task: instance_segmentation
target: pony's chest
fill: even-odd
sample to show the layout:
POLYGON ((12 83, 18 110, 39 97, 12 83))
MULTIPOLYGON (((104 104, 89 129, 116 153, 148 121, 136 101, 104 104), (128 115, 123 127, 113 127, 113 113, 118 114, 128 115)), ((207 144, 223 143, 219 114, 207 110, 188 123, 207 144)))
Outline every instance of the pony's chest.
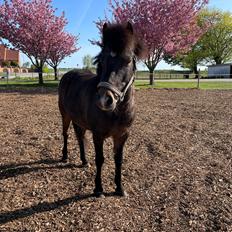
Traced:
POLYGON ((86 118, 87 119, 86 124, 89 124, 91 130, 96 131, 99 133, 103 134, 107 137, 112 135, 118 132, 119 131, 123 131, 130 127, 135 117, 134 110, 123 112, 117 113, 119 112, 103 112, 97 109, 96 110, 95 112, 91 111, 86 118))

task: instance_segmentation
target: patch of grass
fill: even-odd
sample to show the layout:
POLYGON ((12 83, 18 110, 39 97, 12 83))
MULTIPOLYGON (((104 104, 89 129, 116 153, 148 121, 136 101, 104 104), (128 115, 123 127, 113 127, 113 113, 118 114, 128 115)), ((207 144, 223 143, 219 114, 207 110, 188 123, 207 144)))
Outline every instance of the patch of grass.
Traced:
MULTIPOLYGON (((170 82, 164 82, 160 81, 156 82, 155 83, 153 86, 149 85, 149 82, 147 81, 135 81, 135 86, 137 89, 156 88, 197 88, 197 82, 174 82, 176 81, 170 82)), ((232 89, 232 82, 218 82, 214 81, 216 82, 201 82, 200 85, 200 89, 232 89)))
POLYGON ((204 82, 200 84, 200 88, 203 89, 232 89, 232 82, 204 82))
MULTIPOLYGON (((169 82, 165 81, 156 81, 154 82, 154 86, 149 85, 149 81, 145 80, 144 81, 138 80, 135 81, 135 86, 137 89, 158 88, 197 88, 197 81, 182 81, 184 82, 172 81, 169 82)), ((21 88, 23 89, 41 87, 38 83, 38 79, 34 79, 30 78, 32 79, 13 79, 9 80, 8 85, 7 84, 6 80, 0 80, 0 89, 4 89, 8 88, 12 89, 14 88, 18 89, 21 88)), ((232 89, 232 82, 214 81, 211 81, 207 82, 200 82, 200 89, 232 89)), ((43 87, 54 88, 54 89, 58 87, 59 82, 54 80, 53 80, 49 79, 44 79, 44 83, 43 87)))
MULTIPOLYGON (((23 89, 41 87, 38 83, 38 80, 32 80, 34 79, 26 80, 22 80, 12 79, 14 80, 9 80, 8 85, 6 80, 0 80, 0 89, 8 89, 6 88, 14 89, 12 88, 19 89, 23 89)), ((42 86, 44 87, 53 88, 57 88, 58 86, 58 81, 52 80, 44 80, 44 84, 42 86)))
POLYGON ((156 83, 152 86, 148 84, 150 83, 146 82, 136 81, 135 83, 135 87, 140 89, 153 88, 196 88, 196 83, 192 82, 154 82, 156 83))
MULTIPOLYGON (((10 85, 11 84, 27 84, 32 83, 37 84, 38 82, 38 75, 37 73, 33 74, 35 75, 34 77, 30 76, 26 77, 23 77, 17 76, 8 80, 8 84, 10 85)), ((48 82, 58 82, 54 80, 54 76, 52 75, 44 74, 43 79, 45 83, 48 82)), ((1 79, 0 80, 0 85, 3 85, 7 83, 7 81, 6 77, 1 79)))

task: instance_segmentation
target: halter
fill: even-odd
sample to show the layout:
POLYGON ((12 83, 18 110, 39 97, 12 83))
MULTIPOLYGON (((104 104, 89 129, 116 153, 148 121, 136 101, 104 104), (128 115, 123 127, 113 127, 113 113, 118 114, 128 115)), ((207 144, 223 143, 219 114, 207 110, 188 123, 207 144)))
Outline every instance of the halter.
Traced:
POLYGON ((135 79, 135 74, 133 74, 130 80, 124 88, 124 90, 122 91, 118 90, 118 89, 108 82, 100 82, 97 86, 98 89, 102 87, 107 89, 113 92, 118 98, 119 102, 122 102, 123 101, 128 89, 129 89, 129 88, 133 83, 135 79))

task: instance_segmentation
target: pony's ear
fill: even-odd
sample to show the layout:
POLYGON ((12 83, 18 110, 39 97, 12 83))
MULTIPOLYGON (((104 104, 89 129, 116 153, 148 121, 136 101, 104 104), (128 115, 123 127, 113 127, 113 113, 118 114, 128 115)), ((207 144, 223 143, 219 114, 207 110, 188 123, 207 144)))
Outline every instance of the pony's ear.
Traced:
POLYGON ((108 24, 105 22, 103 26, 103 34, 105 32, 108 27, 108 24))
POLYGON ((127 22, 127 27, 126 25, 127 30, 131 32, 132 35, 133 33, 133 27, 131 23, 129 22, 127 22))
POLYGON ((141 60, 146 58, 147 54, 147 49, 145 48, 143 43, 137 40, 135 44, 134 54, 135 54, 138 59, 142 59, 141 60))

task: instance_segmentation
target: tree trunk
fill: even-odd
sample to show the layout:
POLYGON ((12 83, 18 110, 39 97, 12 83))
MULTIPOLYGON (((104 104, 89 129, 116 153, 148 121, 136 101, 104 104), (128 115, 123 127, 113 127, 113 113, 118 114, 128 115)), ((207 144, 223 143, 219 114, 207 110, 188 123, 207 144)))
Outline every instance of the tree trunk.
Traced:
POLYGON ((42 67, 38 67, 39 77, 39 85, 43 85, 44 84, 43 79, 43 68, 42 67))
POLYGON ((58 80, 57 66, 55 66, 53 67, 54 71, 55 79, 53 80, 58 80))
POLYGON ((149 71, 149 79, 150 83, 148 84, 153 85, 155 84, 154 81, 154 71, 158 62, 155 63, 155 61, 150 59, 149 57, 148 59, 144 61, 144 63, 148 69, 149 71))
POLYGON ((221 57, 216 56, 215 58, 214 56, 214 60, 216 64, 217 65, 218 65, 222 64, 222 60, 221 57))
POLYGON ((149 73, 150 85, 154 85, 154 75, 153 74, 154 70, 153 69, 149 69, 149 73))

